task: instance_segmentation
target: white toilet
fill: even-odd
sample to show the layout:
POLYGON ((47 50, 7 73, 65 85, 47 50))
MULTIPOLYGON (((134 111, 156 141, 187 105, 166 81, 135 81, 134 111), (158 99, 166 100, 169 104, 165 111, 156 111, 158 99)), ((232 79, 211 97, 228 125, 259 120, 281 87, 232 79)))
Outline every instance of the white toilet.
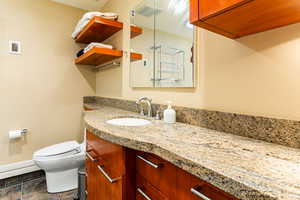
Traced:
POLYGON ((81 144, 75 141, 66 142, 50 146, 39 150, 34 153, 33 158, 34 162, 42 169, 45 171, 46 175, 47 191, 50 193, 56 193, 70 190, 78 188, 78 168, 84 164, 85 154, 85 143, 81 144))

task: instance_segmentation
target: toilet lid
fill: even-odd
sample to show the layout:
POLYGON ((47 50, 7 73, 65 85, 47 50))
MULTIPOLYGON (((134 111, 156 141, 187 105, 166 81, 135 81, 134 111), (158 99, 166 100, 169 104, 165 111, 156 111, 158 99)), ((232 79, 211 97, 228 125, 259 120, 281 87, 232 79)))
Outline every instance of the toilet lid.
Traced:
POLYGON ((66 154, 70 155, 78 153, 81 151, 80 145, 78 142, 74 141, 68 141, 70 142, 66 142, 49 146, 45 148, 41 149, 34 153, 35 156, 42 157, 56 156, 62 154, 66 154))

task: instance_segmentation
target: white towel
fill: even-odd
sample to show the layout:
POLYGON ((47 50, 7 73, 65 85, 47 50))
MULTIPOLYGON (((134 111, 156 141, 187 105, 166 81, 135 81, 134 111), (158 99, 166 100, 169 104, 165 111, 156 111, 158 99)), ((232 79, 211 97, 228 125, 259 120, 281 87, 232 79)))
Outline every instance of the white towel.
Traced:
POLYGON ((90 43, 84 50, 84 53, 88 52, 90 50, 95 47, 102 48, 113 49, 113 46, 111 45, 100 43, 92 42, 94 43, 90 43))
POLYGON ((102 17, 104 18, 113 20, 117 18, 119 16, 115 13, 105 13, 94 11, 96 12, 89 12, 85 13, 81 19, 79 21, 75 28, 74 32, 72 34, 72 38, 75 39, 83 29, 89 22, 93 17, 97 16, 102 17))

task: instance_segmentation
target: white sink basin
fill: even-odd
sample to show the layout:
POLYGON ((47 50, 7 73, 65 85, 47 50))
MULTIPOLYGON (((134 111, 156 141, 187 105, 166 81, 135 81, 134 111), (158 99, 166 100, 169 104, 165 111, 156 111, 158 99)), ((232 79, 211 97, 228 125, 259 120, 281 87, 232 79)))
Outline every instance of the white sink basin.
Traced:
POLYGON ((113 125, 120 126, 144 126, 149 124, 152 123, 148 120, 136 118, 117 118, 110 120, 106 121, 106 123, 113 125))

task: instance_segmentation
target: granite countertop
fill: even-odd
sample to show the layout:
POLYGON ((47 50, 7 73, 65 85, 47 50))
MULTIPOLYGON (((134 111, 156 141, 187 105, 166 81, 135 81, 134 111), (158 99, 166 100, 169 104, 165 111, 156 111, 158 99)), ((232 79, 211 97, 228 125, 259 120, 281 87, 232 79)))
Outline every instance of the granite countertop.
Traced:
POLYGON ((181 123, 171 124, 165 124, 163 121, 150 119, 152 124, 140 127, 130 127, 109 125, 105 121, 112 118, 129 116, 142 118, 135 113, 115 108, 96 105, 86 105, 86 106, 97 110, 84 112, 85 127, 101 138, 114 143, 130 148, 153 153, 202 179, 242 200, 263 200, 267 199, 294 200, 300 200, 300 150, 239 136, 229 134, 186 124, 181 123))

